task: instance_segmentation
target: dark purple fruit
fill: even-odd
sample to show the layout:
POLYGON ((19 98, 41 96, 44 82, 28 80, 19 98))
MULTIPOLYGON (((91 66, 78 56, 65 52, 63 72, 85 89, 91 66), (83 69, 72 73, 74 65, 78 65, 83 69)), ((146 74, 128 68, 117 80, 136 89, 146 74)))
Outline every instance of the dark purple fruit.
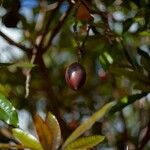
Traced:
POLYGON ((76 62, 74 63, 73 63, 67 67, 65 74, 65 79, 68 85, 71 89, 76 90, 80 89, 84 84, 86 79, 86 73, 84 68, 80 63, 76 62))
POLYGON ((13 28, 17 26, 17 24, 20 19, 18 12, 10 11, 6 13, 2 18, 2 22, 5 26, 9 28, 13 28))

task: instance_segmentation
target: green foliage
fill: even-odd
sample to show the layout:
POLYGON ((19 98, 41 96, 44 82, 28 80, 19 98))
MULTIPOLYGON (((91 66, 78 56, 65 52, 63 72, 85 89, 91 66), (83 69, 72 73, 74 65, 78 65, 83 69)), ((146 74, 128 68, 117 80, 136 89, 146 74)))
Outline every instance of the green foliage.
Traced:
POLYGON ((114 102, 109 102, 111 103, 108 103, 101 108, 101 109, 96 112, 89 118, 84 122, 70 135, 65 142, 63 146, 63 148, 67 146, 69 144, 76 139, 86 131, 91 128, 93 124, 104 116, 114 104, 114 102))
POLYGON ((0 93, 0 120, 2 120, 8 124, 16 127, 18 126, 18 115, 16 111, 16 110, 11 103, 4 95, 0 93))
POLYGON ((13 67, 26 68, 32 68, 36 66, 37 65, 27 62, 20 62, 18 63, 0 63, 0 67, 10 67, 8 66, 13 67))
POLYGON ((105 137, 104 136, 96 135, 92 135, 94 136, 84 137, 80 138, 71 143, 67 146, 65 150, 86 150, 90 148, 92 148, 97 145, 105 139, 105 137))
POLYGON ((21 63, 17 63, 11 66, 15 67, 26 68, 32 68, 36 66, 37 65, 27 62, 19 62, 21 63))
MULTIPOLYGON (((12 131, 14 138, 15 138, 26 148, 27 148, 35 150, 48 150, 46 149, 52 150, 56 150, 58 149, 60 145, 61 139, 60 127, 58 122, 54 115, 53 115, 49 112, 47 115, 45 122, 39 115, 37 115, 35 116, 34 123, 36 128, 37 134, 39 138, 40 142, 32 135, 18 128, 13 128, 12 131)), ((95 135, 87 137, 78 138, 79 136, 79 135, 74 138, 72 135, 70 142, 67 141, 62 148, 63 149, 68 150, 87 149, 92 148, 97 145, 105 139, 105 136, 95 135), (77 138, 79 139, 76 140, 76 138, 77 138)), ((110 102, 108 107, 108 104, 102 108, 101 112, 101 116, 105 111, 106 114, 106 108, 108 112, 109 107, 113 104, 111 103, 110 102)), ((80 125, 79 127, 81 132, 81 126, 85 126, 85 122, 84 125, 80 125)), ((77 134, 76 130, 75 133, 77 134)), ((79 130, 78 127, 77 130, 79 130)), ((90 120, 89 123, 91 122, 90 120)))
POLYGON ((18 128, 14 128, 13 130, 12 128, 13 136, 20 141, 22 145, 26 147, 31 149, 32 150, 43 150, 42 146, 41 145, 37 139, 35 137, 28 133, 18 128))
POLYGON ((147 95, 147 93, 142 93, 140 94, 136 94, 125 97, 124 97, 117 102, 116 105, 115 105, 110 109, 109 113, 110 115, 116 112, 120 111, 127 106, 134 103, 137 99, 138 100, 143 97, 147 95))
MULTIPOLYGON (((18 127, 18 117, 22 112, 34 118, 34 122, 39 139, 38 144, 40 143, 45 150, 49 149, 56 150, 62 147, 67 149, 72 144, 81 148, 84 144, 92 147, 100 140, 90 137, 86 137, 78 141, 79 137, 88 130, 88 135, 103 135, 110 138, 101 145, 102 149, 124 149, 125 147, 129 149, 150 149, 149 138, 149 117, 150 99, 149 97, 150 87, 150 21, 149 17, 150 11, 150 4, 149 0, 125 0, 82 0, 78 1, 56 0, 33 1, 17 0, 0 0, 0 20, 1 24, 0 37, 0 94, 0 119, 7 124, 18 127), (64 76, 66 67, 75 62, 78 62, 85 68, 87 77, 84 86, 77 91, 73 91, 67 87, 64 76), (38 115, 33 114, 41 114, 48 117, 44 120, 38 115), (109 117, 105 119, 100 119, 108 113, 109 117), (88 119, 82 124, 84 117, 88 119), (104 105, 99 111, 97 108, 104 105), (113 100, 115 103, 108 103, 113 100), (11 102, 6 98, 11 98, 11 102), (17 113, 14 107, 14 105, 17 109, 17 113)), ((25 123, 27 127, 32 127, 33 123, 27 119, 25 123)), ((8 139, 4 145, 0 145, 0 150, 4 146, 9 147, 8 143, 12 140, 8 139)), ((21 143, 30 139, 27 136, 21 143)), ((4 138, 9 138, 4 134, 4 138)))

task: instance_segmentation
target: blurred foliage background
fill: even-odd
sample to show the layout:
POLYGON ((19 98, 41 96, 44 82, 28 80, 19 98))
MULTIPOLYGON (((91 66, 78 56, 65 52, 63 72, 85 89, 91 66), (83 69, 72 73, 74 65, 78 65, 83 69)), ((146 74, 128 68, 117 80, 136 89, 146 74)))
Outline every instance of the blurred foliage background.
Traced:
MULTIPOLYGON (((149 0, 95 0, 91 1, 81 0, 80 1, 66 0, 1 0, 0 11, 0 92, 10 98, 12 103, 18 111, 19 117, 19 126, 24 129, 33 132, 33 127, 32 116, 37 113, 44 117, 49 110, 57 117, 61 127, 64 139, 81 123, 88 117, 92 115, 96 110, 105 104, 113 100, 118 102, 118 107, 114 114, 95 123, 91 130, 85 134, 104 134, 108 139, 95 149, 108 150, 116 149, 121 150, 125 149, 134 150, 150 150, 150 95, 148 94, 150 89, 150 20, 149 16, 150 12, 150 4, 149 0), (66 67, 78 60, 85 68, 87 75, 86 83, 80 90, 76 91, 71 90, 66 84, 64 77, 66 67), (131 104, 123 109, 119 102, 131 104), (141 97, 136 97, 137 93, 145 95, 141 97), (129 100, 129 96, 136 96, 129 100)), ((7 126, 2 122, 0 122, 1 128, 7 126)))

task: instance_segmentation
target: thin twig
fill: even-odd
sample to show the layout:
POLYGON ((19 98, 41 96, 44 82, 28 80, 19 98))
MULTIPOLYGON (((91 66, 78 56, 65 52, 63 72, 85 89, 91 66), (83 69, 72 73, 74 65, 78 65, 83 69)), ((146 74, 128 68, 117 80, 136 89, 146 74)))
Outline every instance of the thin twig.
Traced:
POLYGON ((78 35, 77 26, 77 22, 75 20, 75 24, 73 26, 74 35, 74 39, 78 48, 80 48, 80 42, 78 40, 78 35))
MULTIPOLYGON (((91 14, 97 14, 101 16, 103 21, 105 25, 105 31, 104 29, 105 36, 108 40, 111 46, 113 44, 113 40, 117 38, 111 38, 115 35, 114 34, 111 30, 109 26, 109 23, 108 18, 109 14, 106 10, 106 12, 103 12, 99 10, 99 11, 91 9, 87 2, 85 0, 81 0, 81 1, 83 4, 88 10, 91 14)), ((132 55, 131 57, 127 49, 122 40, 120 40, 120 44, 122 45, 123 51, 128 61, 132 66, 135 71, 136 69, 137 68, 135 64, 132 60, 132 55)))
POLYGON ((148 142, 149 142, 150 138, 150 120, 147 126, 147 130, 143 138, 140 143, 138 150, 143 150, 143 149, 148 142))
POLYGON ((47 45, 45 46, 44 51, 44 52, 51 46, 52 42, 52 41, 57 34, 60 30, 64 24, 71 11, 73 7, 73 5, 70 5, 67 11, 65 12, 67 13, 64 13, 57 24, 57 25, 52 31, 51 36, 49 40, 47 45))
POLYGON ((129 63, 129 65, 130 63, 132 67, 135 71, 136 69, 136 67, 132 59, 131 55, 130 55, 128 50, 126 46, 124 44, 122 40, 121 40, 120 44, 122 45, 123 51, 129 63))
POLYGON ((88 26, 88 27, 85 38, 83 40, 81 47, 84 47, 86 42, 87 42, 87 40, 89 36, 90 26, 88 26))
POLYGON ((126 119, 124 115, 123 111, 120 111, 120 115, 123 125, 124 130, 123 131, 123 139, 125 146, 127 144, 128 136, 128 131, 127 126, 126 119))
MULTIPOLYGON (((39 49, 41 51, 42 49, 42 45, 48 31, 49 27, 51 21, 55 15, 55 14, 61 3, 60 1, 59 3, 53 11, 47 22, 46 26, 40 39, 39 40, 39 36, 36 38, 35 43, 37 44, 34 44, 38 46, 36 47, 34 47, 32 53, 31 61, 29 62, 34 63, 35 59, 36 59, 36 55, 39 49)), ((36 32, 40 31, 43 25, 41 25, 41 22, 45 22, 44 21, 46 15, 44 14, 47 12, 43 11, 45 6, 43 1, 41 0, 40 3, 41 9, 39 14, 40 14, 37 20, 38 20, 35 27, 36 32), (43 17, 40 17, 41 16, 43 17)), ((25 92, 25 97, 26 99, 29 95, 30 87, 31 73, 32 69, 28 69, 26 72, 26 77, 25 88, 26 94, 25 92)), ((40 51, 41 57, 42 55, 42 54, 40 51)))
POLYGON ((55 9, 52 10, 50 16, 49 16, 47 21, 46 24, 45 28, 43 29, 41 41, 40 41, 38 46, 40 50, 41 47, 42 48, 44 40, 45 40, 47 33, 48 35, 50 25, 55 16, 58 11, 58 10, 62 3, 62 1, 60 1, 57 5, 55 9))
POLYGON ((1 31, 0 32, 0 36, 4 39, 10 44, 15 46, 28 53, 31 53, 31 49, 24 46, 16 42, 9 37, 1 31))
MULTIPOLYGON (((35 27, 35 31, 38 32, 40 31, 42 27, 41 22, 45 21, 44 20, 45 12, 43 11, 44 7, 45 7, 44 2, 45 1, 41 0, 40 3, 41 8, 40 11, 35 27)), ((30 90, 30 86, 31 74, 32 68, 30 68, 26 70, 26 74, 25 89, 25 97, 26 99, 29 95, 30 90)), ((33 47, 35 48, 32 49, 32 56, 30 62, 32 64, 33 64, 36 58, 36 56, 38 48, 39 42, 40 44, 40 36, 37 36, 36 40, 35 38, 35 44, 33 45, 38 45, 33 47)))
MULTIPOLYGON (((25 92, 25 97, 26 99, 29 95, 30 88, 29 90, 30 86, 31 74, 32 69, 28 69, 26 72, 26 79, 25 84, 25 88, 26 94, 25 92)), ((36 56, 37 51, 34 47, 33 52, 30 62, 32 65, 34 63, 36 56)))
POLYGON ((18 145, 14 144, 15 145, 11 144, 0 143, 0 148, 4 148, 13 149, 15 148, 20 149, 28 148, 22 145, 18 145))

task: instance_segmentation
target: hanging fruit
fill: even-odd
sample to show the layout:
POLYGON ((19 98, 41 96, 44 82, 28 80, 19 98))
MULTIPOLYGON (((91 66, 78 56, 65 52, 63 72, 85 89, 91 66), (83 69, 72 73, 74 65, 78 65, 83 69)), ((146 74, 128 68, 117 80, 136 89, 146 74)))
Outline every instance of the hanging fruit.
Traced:
POLYGON ((84 84, 86 79, 86 73, 84 68, 80 63, 76 62, 73 63, 67 67, 65 74, 65 78, 66 82, 71 89, 76 90, 80 89, 84 84))

